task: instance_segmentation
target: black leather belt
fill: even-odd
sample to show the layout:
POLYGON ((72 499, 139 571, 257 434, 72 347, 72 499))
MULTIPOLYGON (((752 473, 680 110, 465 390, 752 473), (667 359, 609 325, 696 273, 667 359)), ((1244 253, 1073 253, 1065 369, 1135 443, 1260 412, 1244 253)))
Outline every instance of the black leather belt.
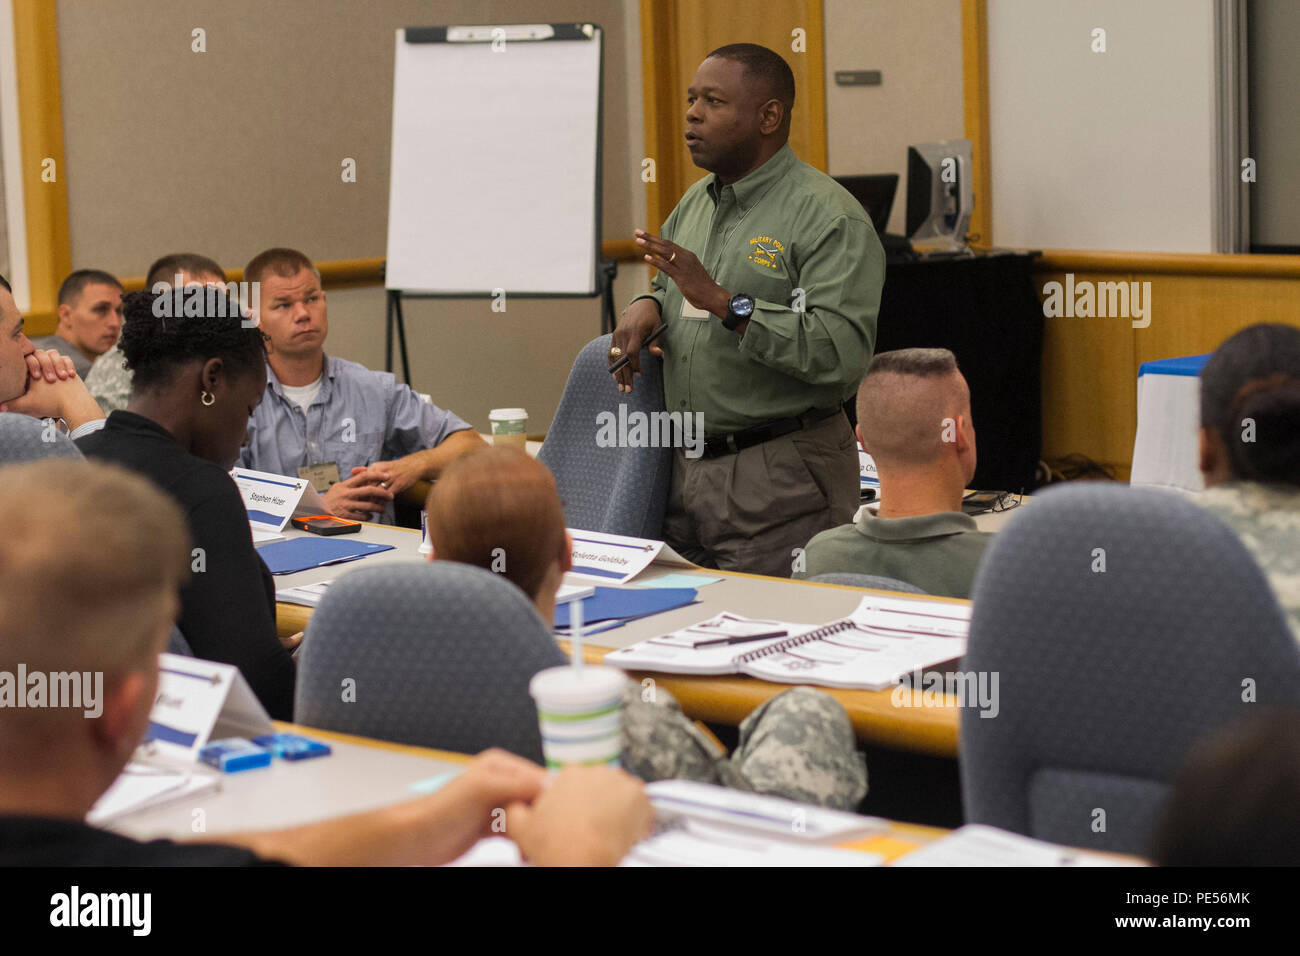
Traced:
POLYGON ((829 409, 814 409, 799 416, 777 420, 755 426, 727 435, 705 438, 702 457, 709 458, 732 454, 741 450, 802 429, 833 416, 843 410, 839 405, 829 409))

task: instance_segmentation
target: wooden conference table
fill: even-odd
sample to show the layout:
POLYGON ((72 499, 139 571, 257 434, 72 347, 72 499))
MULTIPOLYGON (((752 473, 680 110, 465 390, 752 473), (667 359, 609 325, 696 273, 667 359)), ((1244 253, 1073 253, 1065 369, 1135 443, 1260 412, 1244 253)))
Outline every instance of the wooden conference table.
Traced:
MULTIPOLYGON (((271 767, 222 776, 220 791, 129 814, 113 822, 108 829, 141 840, 165 838, 195 840, 194 809, 203 809, 204 833, 219 841, 220 834, 285 828, 376 809, 431 792, 463 768, 471 758, 455 753, 392 743, 278 722, 275 728, 329 743, 333 752, 326 757, 296 762, 275 760, 271 767)), ((944 835, 948 830, 892 821, 886 833, 846 845, 853 848, 880 853, 888 862, 944 835)))
MULTIPOLYGON (((697 604, 644 618, 588 637, 583 659, 599 664, 605 653, 699 621, 726 610, 748 616, 811 624, 824 623, 849 615, 864 593, 862 589, 702 569, 696 572, 723 579, 699 589, 697 604)), ((919 753, 948 757, 957 756, 959 711, 954 697, 946 696, 941 706, 899 707, 892 702, 893 690, 870 691, 821 688, 843 704, 861 741, 919 753)), ((649 677, 676 697, 688 717, 736 727, 757 706, 791 687, 743 676, 706 677, 635 673, 637 681, 649 677)), ((419 533, 414 530, 367 523, 359 534, 361 541, 393 545, 393 549, 346 564, 275 577, 277 589, 332 580, 352 569, 390 562, 424 560, 418 552, 419 533)), ((313 610, 308 607, 280 602, 277 606, 277 625, 282 636, 305 630, 313 610)), ((1014 512, 1002 512, 977 517, 982 530, 995 530, 1014 512)), ((633 584, 684 570, 653 565, 634 580, 633 584)), ((286 526, 287 538, 306 534, 286 526)), ((936 601, 953 602, 946 598, 931 598, 936 601)))

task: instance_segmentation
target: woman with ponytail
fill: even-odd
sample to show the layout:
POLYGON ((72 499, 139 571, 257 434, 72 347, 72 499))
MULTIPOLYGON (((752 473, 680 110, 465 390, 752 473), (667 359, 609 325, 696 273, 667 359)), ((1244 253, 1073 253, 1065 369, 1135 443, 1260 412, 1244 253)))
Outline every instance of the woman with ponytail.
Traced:
POLYGON ((1258 324, 1241 330, 1223 342, 1201 371, 1200 465, 1206 488, 1198 501, 1236 530, 1266 574, 1300 641, 1300 328, 1281 324, 1258 324))

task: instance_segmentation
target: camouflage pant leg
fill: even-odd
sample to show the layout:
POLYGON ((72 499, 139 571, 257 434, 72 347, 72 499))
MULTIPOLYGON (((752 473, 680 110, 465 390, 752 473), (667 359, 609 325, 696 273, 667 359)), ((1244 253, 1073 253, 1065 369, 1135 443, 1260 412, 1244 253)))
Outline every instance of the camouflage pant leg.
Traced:
POLYGON ((745 781, 744 789, 842 810, 854 811, 868 791, 865 757, 857 752, 855 736, 846 711, 833 697, 810 688, 798 687, 772 698, 745 718, 740 727, 740 743, 721 775, 729 786, 737 776, 745 781))
POLYGON ((682 712, 677 702, 666 690, 655 688, 653 700, 642 700, 642 686, 630 683, 624 693, 622 720, 624 734, 623 769, 648 782, 664 779, 684 779, 721 785, 717 767, 726 762, 726 754, 682 712))
POLYGON ((774 795, 839 809, 854 810, 867 791, 865 760, 857 751, 851 724, 841 705, 826 694, 806 688, 796 688, 775 697, 750 714, 740 727, 740 745, 730 758, 682 712, 669 692, 656 688, 654 701, 643 701, 640 686, 630 685, 624 695, 623 723, 625 742, 622 761, 625 769, 648 782, 663 779, 685 779, 774 795))

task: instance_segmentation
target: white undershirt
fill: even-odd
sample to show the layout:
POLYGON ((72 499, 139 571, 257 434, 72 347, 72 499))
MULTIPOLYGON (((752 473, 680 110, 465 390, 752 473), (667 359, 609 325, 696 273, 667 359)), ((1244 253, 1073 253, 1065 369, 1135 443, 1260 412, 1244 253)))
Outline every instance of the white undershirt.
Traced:
POLYGON ((305 414, 320 391, 322 378, 318 377, 315 381, 305 386, 289 386, 281 384, 281 389, 289 400, 300 406, 305 414))

